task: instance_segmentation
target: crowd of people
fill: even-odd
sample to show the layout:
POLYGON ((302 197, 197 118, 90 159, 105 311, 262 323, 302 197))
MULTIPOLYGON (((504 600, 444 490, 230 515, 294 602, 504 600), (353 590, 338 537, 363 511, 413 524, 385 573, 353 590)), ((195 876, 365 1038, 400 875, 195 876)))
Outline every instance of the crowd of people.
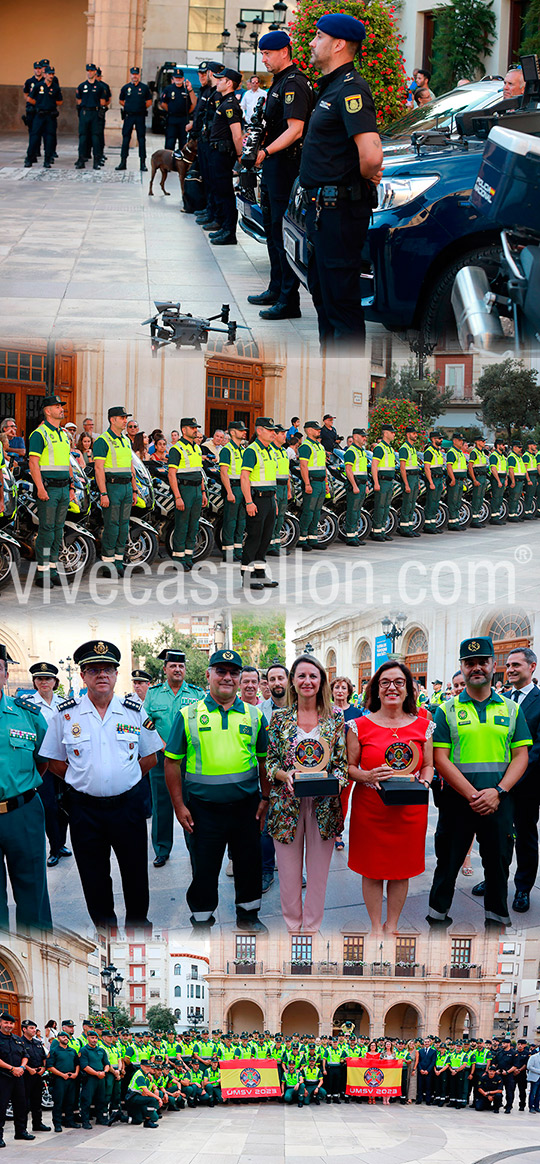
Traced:
POLYGON ((37 1133, 53 1130, 44 1122, 43 1095, 46 1082, 52 1102, 52 1127, 56 1133, 72 1128, 109 1127, 120 1121, 155 1129, 165 1112, 243 1102, 223 1095, 221 1070, 234 1061, 273 1061, 277 1068, 281 1102, 299 1107, 346 1102, 424 1104, 463 1110, 469 1105, 479 1111, 511 1112, 517 1092, 520 1112, 540 1113, 540 1048, 521 1038, 515 1043, 509 1038, 368 1038, 355 1034, 352 1023, 328 1036, 286 1035, 255 1031, 238 1033, 205 1030, 131 1033, 128 1028, 116 1029, 96 1015, 83 1022, 80 1036, 75 1035, 74 1020, 48 1021, 43 1036, 34 1019, 23 1020, 21 1035, 15 1034, 15 1018, 6 1010, 0 1014, 0 1147, 5 1147, 4 1132, 8 1103, 12 1105, 15 1140, 34 1140, 37 1133), (347 1089, 347 1060, 366 1060, 370 1067, 387 1066, 399 1067, 399 1082, 392 1095, 382 1094, 351 1095, 347 1089))

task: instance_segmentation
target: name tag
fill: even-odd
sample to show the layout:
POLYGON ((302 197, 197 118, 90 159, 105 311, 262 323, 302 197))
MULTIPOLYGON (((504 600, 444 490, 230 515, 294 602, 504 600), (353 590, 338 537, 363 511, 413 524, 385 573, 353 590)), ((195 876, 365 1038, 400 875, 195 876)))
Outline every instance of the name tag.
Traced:
POLYGON ((239 726, 239 730, 240 734, 249 735, 251 735, 251 728, 249 725, 245 724, 240 724, 239 726))
POLYGON ((502 716, 494 716, 494 724, 501 726, 509 726, 509 718, 502 716))

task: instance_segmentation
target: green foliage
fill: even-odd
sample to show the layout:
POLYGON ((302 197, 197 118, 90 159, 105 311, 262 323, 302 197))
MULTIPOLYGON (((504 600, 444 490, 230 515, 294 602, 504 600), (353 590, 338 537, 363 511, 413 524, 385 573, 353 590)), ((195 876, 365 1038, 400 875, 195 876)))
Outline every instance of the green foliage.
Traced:
POLYGON ((293 47, 293 59, 314 82, 319 78, 318 71, 310 63, 309 43, 313 38, 317 21, 325 13, 337 12, 351 14, 363 22, 366 29, 366 38, 362 47, 362 60, 355 59, 355 65, 369 84, 373 95, 379 125, 393 121, 405 112, 407 80, 403 55, 401 49, 403 38, 398 30, 395 17, 396 9, 394 5, 383 0, 331 0, 330 4, 322 0, 300 0, 296 10, 294 22, 289 25, 293 47))
POLYGON ((89 995, 89 1018, 95 1018, 103 1027, 116 1029, 132 1027, 134 1021, 125 1007, 114 1005, 114 1016, 107 1012, 101 1013, 89 995))
POLYGON ((485 368, 476 385, 475 391, 481 401, 480 413, 486 425, 504 431, 510 440, 513 434, 521 434, 522 429, 534 429, 537 424, 540 410, 540 386, 535 370, 526 369, 522 361, 509 358, 500 363, 493 364, 485 368))
POLYGON ((244 663, 255 666, 260 669, 266 667, 276 659, 285 660, 285 615, 278 613, 271 613, 267 615, 259 614, 256 619, 249 615, 234 615, 232 636, 234 649, 238 651, 244 663))
POLYGON ((425 422, 420 419, 420 412, 418 404, 410 400, 404 399, 392 399, 382 398, 371 413, 368 432, 368 443, 371 448, 381 436, 383 427, 389 423, 395 427, 396 435, 394 447, 398 449, 405 437, 405 428, 412 423, 418 428, 420 442, 425 437, 426 429, 425 422))
POLYGON ((422 379, 418 378, 416 361, 412 358, 398 370, 396 366, 392 367, 391 374, 386 381, 381 395, 385 398, 396 399, 404 399, 417 403, 420 409, 424 424, 431 425, 435 419, 443 413, 445 409, 453 400, 453 393, 447 389, 439 391, 438 384, 440 377, 440 372, 425 371, 422 379))
POLYGON ((148 1008, 146 1012, 146 1024, 152 1033, 161 1033, 175 1030, 177 1020, 171 1009, 160 1004, 148 1008))
POLYGON ((540 53, 540 0, 532 0, 527 8, 523 22, 523 39, 519 51, 519 55, 523 54, 540 53))
POLYGON ((431 86, 435 92, 443 93, 453 88, 459 80, 465 78, 475 80, 485 72, 485 61, 495 42, 497 23, 492 0, 453 0, 453 3, 434 8, 435 28, 433 41, 431 86))
POLYGON ((207 657, 206 653, 194 645, 191 639, 179 632, 172 623, 163 622, 159 624, 161 629, 153 642, 143 639, 135 640, 132 645, 132 655, 137 660, 142 659, 143 669, 147 670, 152 676, 153 680, 157 680, 163 672, 163 662, 157 658, 158 653, 165 647, 176 648, 184 651, 186 656, 186 678, 188 682, 206 689, 206 684, 207 657))

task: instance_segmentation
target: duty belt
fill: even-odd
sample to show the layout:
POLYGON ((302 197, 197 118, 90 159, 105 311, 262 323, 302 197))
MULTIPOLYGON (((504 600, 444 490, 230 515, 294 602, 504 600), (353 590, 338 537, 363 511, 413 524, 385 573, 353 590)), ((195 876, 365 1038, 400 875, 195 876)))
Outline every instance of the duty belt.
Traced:
POLYGON ((439 478, 443 478, 445 475, 444 469, 440 468, 442 469, 435 469, 431 471, 431 475, 433 479, 439 478))
POLYGON ((70 477, 68 473, 68 476, 52 475, 47 476, 42 474, 43 484, 50 488, 53 486, 63 487, 70 484, 70 477))
POLYGON ((252 487, 251 492, 252 496, 265 496, 274 492, 275 492, 274 485, 270 485, 265 488, 256 487, 252 487))
POLYGON ((200 471, 196 471, 198 472, 194 472, 192 476, 186 475, 177 475, 177 481, 178 485, 196 485, 202 483, 202 475, 200 471))
POLYGON ((333 207, 338 200, 360 201, 365 199, 366 190, 364 183, 355 183, 350 185, 327 185, 319 187, 309 188, 298 187, 304 204, 316 203, 318 206, 329 207, 333 207))
POLYGON ((112 474, 106 473, 106 483, 113 484, 121 484, 131 482, 131 472, 124 474, 112 474))
POLYGON ((9 813, 29 802, 35 795, 37 789, 33 788, 20 795, 9 798, 0 802, 0 814, 4 814, 9 813))
POLYGON ((210 141, 210 148, 218 151, 219 152, 227 153, 236 156, 236 151, 231 144, 224 141, 210 141))

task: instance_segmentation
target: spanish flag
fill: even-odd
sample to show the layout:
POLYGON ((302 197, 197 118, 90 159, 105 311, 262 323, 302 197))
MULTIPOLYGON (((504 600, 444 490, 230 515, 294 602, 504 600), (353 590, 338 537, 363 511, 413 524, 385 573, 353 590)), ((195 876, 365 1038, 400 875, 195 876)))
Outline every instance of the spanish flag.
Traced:
POLYGON ((281 1090, 279 1079, 277 1061, 270 1059, 254 1060, 230 1060, 220 1061, 221 1088, 223 1098, 242 1098, 280 1096, 281 1090))
POLYGON ((354 1096, 401 1096, 402 1065, 399 1060, 389 1059, 382 1059, 375 1055, 371 1055, 360 1059, 347 1058, 347 1075, 346 1094, 354 1096))

